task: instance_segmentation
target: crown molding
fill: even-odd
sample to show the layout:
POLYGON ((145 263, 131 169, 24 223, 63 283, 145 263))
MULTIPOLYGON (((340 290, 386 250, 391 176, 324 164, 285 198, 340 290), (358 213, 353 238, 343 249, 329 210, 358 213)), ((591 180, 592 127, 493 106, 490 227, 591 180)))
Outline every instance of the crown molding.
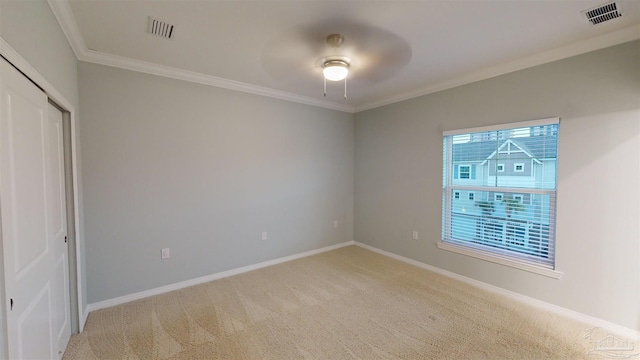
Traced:
POLYGON ((78 26, 70 6, 67 0, 46 0, 59 24, 77 58, 80 59, 87 50, 85 43, 78 26))
POLYGON ((268 97, 314 106, 350 113, 354 113, 355 107, 331 102, 264 87, 190 71, 129 58, 88 49, 81 34, 70 6, 68 0, 47 0, 48 4, 52 10, 78 60, 103 65, 149 74, 195 83, 268 97))
POLYGON ((88 49, 77 25, 68 0, 46 0, 51 8, 78 60, 93 63, 211 86, 289 101, 350 113, 355 113, 407 100, 513 72, 597 50, 635 40, 640 39, 640 24, 537 54, 447 79, 441 82, 397 95, 381 99, 358 106, 350 106, 299 95, 287 92, 171 67, 133 59, 88 49))
POLYGON ((354 108, 350 106, 315 99, 269 88, 249 84, 204 74, 138 60, 91 50, 87 50, 79 60, 92 63, 160 76, 180 80, 257 95, 314 106, 350 113, 354 113, 354 108))
POLYGON ((486 68, 459 76, 409 92, 356 107, 355 113, 376 108, 445 90, 513 72, 594 51, 635 40, 640 39, 640 25, 633 25, 633 26, 561 47, 508 62, 486 68))

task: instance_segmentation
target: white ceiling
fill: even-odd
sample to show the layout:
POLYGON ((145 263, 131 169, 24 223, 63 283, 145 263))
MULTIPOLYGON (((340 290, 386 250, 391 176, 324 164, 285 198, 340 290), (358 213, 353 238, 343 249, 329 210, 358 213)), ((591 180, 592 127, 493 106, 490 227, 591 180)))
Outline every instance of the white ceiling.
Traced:
POLYGON ((384 1, 196 1, 184 0, 162 1, 128 1, 48 0, 79 59, 254 93, 347 111, 358 111, 554 60, 640 38, 640 0, 617 0, 624 16, 595 26, 590 24, 581 11, 603 4, 601 0, 554 0, 384 1), (328 83, 328 96, 323 98, 323 85, 319 59, 328 53, 324 40, 331 33, 343 33, 346 43, 339 49, 354 58, 347 84, 348 99, 343 99, 343 83, 328 83), (173 38, 168 40, 146 33, 149 15, 175 25, 173 38))

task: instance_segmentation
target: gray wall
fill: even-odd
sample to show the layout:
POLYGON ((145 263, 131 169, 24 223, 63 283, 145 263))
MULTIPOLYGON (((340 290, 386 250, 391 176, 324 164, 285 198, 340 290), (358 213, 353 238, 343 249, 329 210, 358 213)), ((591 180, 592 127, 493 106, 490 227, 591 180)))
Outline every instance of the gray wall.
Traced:
POLYGON ((353 196, 354 122, 351 114, 81 62, 79 66, 82 109, 82 137, 89 303, 96 302, 194 278, 348 241, 353 239, 353 196), (171 259, 160 261, 161 248, 171 249, 171 259), (261 231, 268 231, 268 241, 261 241, 261 231), (337 229, 333 228, 333 219, 340 221, 337 229))
POLYGON ((76 58, 46 0, 1 0, 0 5, 0 36, 61 93, 77 108, 79 104, 78 99, 78 82, 76 58))
MULTIPOLYGON (((79 110, 77 63, 75 56, 70 47, 50 8, 45 0, 31 0, 29 1, 0 1, 0 36, 67 99, 75 108, 79 110)), ((80 242, 78 246, 81 252, 83 251, 82 200, 82 186, 81 181, 78 185, 80 192, 79 200, 80 208, 80 242)), ((82 309, 86 309, 86 281, 80 290, 84 294, 83 299, 82 309)), ((0 255, 0 268, 3 259, 0 255)), ((87 269, 83 264, 82 269, 87 269)), ((87 278, 83 275, 83 281, 87 278)))
POLYGON ((640 270, 638 261, 640 236, 640 40, 524 70, 356 114, 355 185, 355 240, 465 276, 640 331, 640 270), (543 118, 561 116, 559 152, 557 235, 557 268, 565 274, 558 280, 438 249, 436 245, 441 237, 442 131, 463 128, 543 118), (419 241, 412 240, 412 230, 420 231, 419 241))

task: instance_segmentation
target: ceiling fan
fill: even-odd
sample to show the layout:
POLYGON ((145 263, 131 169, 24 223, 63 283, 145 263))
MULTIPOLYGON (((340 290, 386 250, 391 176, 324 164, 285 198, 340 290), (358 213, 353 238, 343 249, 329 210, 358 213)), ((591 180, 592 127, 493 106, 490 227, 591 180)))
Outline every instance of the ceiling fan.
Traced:
POLYGON ((322 73, 324 84, 324 96, 329 98, 327 91, 327 81, 332 82, 345 81, 345 91, 343 96, 346 100, 346 81, 348 76, 351 87, 371 86, 381 82, 397 74, 412 58, 412 49, 404 39, 386 30, 369 25, 345 20, 346 21, 331 21, 290 29, 266 44, 262 52, 262 66, 272 78, 298 91, 302 89, 313 92, 307 79, 317 79, 318 73, 322 73))
MULTIPOLYGON (((325 58, 322 62, 324 85, 324 96, 326 97, 326 80, 335 81, 344 80, 344 98, 347 99, 346 86, 347 82, 346 80, 349 70, 351 60, 348 56, 333 55, 325 58)), ((340 34, 329 34, 326 40, 327 44, 337 50, 344 41, 344 36, 340 34)))

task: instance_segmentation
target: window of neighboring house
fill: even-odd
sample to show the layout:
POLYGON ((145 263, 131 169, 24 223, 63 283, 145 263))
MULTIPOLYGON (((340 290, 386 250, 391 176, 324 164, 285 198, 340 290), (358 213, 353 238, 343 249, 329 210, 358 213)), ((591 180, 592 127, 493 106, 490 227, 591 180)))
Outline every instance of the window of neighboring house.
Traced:
POLYGON ((459 169, 459 178, 462 179, 469 179, 470 177, 470 166, 460 166, 459 169))
MULTIPOLYGON (((443 216, 442 241, 437 244, 439 248, 557 278, 562 274, 555 270, 556 179, 547 174, 557 174, 557 152, 559 119, 555 118, 498 126, 450 131, 443 133, 443 216), (505 163, 497 164, 492 161, 506 141, 515 146, 528 150, 517 155, 530 157, 534 181, 527 181, 505 174, 505 163), (468 191, 468 200, 475 201, 471 207, 459 195, 468 191), (496 166, 496 172, 488 172, 490 166, 496 166), (548 170, 544 171, 534 171, 537 166, 548 170), (546 131, 533 131, 543 126, 546 131), (466 179, 475 179, 470 184, 466 179)), ((525 162, 512 164, 514 172, 525 172, 525 162)))
POLYGON ((454 173, 453 175, 455 179, 470 179, 472 180, 476 178, 476 165, 462 165, 456 164, 454 167, 454 173))

